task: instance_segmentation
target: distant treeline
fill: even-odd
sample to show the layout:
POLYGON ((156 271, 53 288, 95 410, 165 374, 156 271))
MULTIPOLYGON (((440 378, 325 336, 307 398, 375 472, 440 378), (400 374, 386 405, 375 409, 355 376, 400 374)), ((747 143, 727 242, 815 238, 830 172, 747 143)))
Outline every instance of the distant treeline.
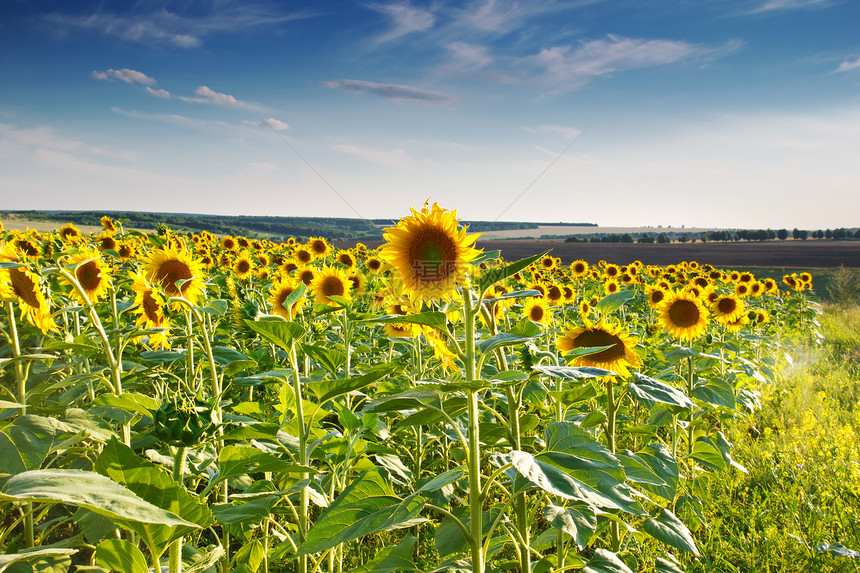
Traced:
POLYGON ((195 233, 205 231, 218 235, 230 235, 284 241, 291 237, 302 239, 312 236, 322 236, 332 240, 381 240, 383 231, 371 221, 360 219, 332 218, 282 217, 212 215, 115 211, 6 211, 5 213, 33 220, 44 220, 63 224, 69 222, 78 225, 100 225, 101 216, 106 215, 132 228, 156 229, 163 224, 175 231, 195 233))
POLYGON ((791 231, 784 229, 777 230, 767 229, 750 230, 746 229, 705 231, 691 235, 686 232, 664 232, 657 234, 648 233, 602 234, 574 235, 566 238, 564 242, 638 243, 662 243, 679 242, 683 243, 700 241, 708 242, 751 241, 786 240, 790 237, 796 240, 819 239, 845 240, 850 239, 860 239, 860 228, 844 228, 809 231, 795 228, 791 231))
MULTIPOLYGON (((499 221, 478 221, 460 220, 461 225, 468 225, 470 232, 482 232, 537 229, 542 226, 576 226, 597 227, 597 223, 569 223, 521 222, 499 221)), ((374 219, 373 222, 378 225, 389 226, 397 222, 390 219, 374 219)))

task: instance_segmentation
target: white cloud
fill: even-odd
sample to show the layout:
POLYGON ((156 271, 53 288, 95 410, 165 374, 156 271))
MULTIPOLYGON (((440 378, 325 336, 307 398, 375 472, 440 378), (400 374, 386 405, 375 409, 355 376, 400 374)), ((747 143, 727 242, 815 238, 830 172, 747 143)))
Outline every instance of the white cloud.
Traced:
POLYGON ((167 90, 161 89, 154 89, 148 86, 145 89, 149 94, 159 98, 166 99, 170 98, 170 94, 167 90))
POLYGON ((774 11, 807 9, 822 8, 833 4, 833 0, 769 0, 752 11, 755 13, 768 12, 774 11))
POLYGON ((20 128, 10 124, 0 124, 0 157, 11 158, 19 158, 33 154, 55 154, 59 156, 65 156, 91 159, 95 157, 111 157, 128 161, 136 159, 136 155, 129 151, 88 144, 82 141, 63 137, 53 128, 49 126, 40 126, 32 128, 20 128))
POLYGON ((217 33, 232 33, 274 25, 312 16, 310 11, 283 12, 270 3, 226 0, 208 3, 208 10, 195 3, 194 10, 184 11, 178 2, 179 8, 173 10, 162 3, 140 2, 126 14, 118 14, 100 10, 85 15, 69 15, 61 13, 50 13, 45 16, 45 21, 61 30, 76 29, 98 32, 130 42, 141 43, 167 43, 183 48, 194 48, 202 45, 204 36, 217 33))
POLYGON ((526 59, 545 70, 546 79, 560 89, 575 89, 584 85, 596 77, 623 71, 696 60, 709 59, 735 51, 741 46, 739 42, 730 42, 721 48, 708 48, 687 42, 661 39, 648 40, 622 37, 610 35, 606 39, 589 41, 574 49, 569 46, 559 46, 543 49, 537 54, 526 59))
POLYGON ((373 4, 368 7, 390 17, 392 22, 392 28, 377 40, 383 42, 394 40, 411 33, 425 30, 431 28, 435 21, 434 15, 425 10, 413 7, 407 4, 373 4))
POLYGON ((226 122, 214 120, 205 120, 189 118, 189 117, 177 114, 151 114, 139 112, 135 110, 124 110, 118 107, 114 107, 110 109, 115 113, 128 117, 186 127, 208 130, 214 129, 234 131, 236 127, 226 122))
POLYGON ((582 130, 575 128, 556 125, 542 125, 537 127, 526 127, 522 128, 527 132, 532 133, 551 133, 560 135, 569 140, 576 138, 582 133, 582 130))
POLYGON ((271 117, 261 121, 245 121, 244 123, 251 126, 256 127, 264 127, 273 129, 277 131, 282 131, 290 129, 289 125, 277 119, 271 117))
POLYGON ((130 84, 137 83, 148 86, 155 84, 157 82, 152 78, 139 71, 124 68, 119 70, 111 69, 103 71, 93 71, 92 76, 97 79, 103 80, 116 79, 130 84))
POLYGON ((838 73, 851 71, 860 68, 860 57, 856 57, 853 61, 847 59, 842 62, 839 66, 833 73, 838 73))
POLYGON ((207 86, 200 86, 194 91, 199 97, 194 98, 183 96, 178 97, 183 101, 193 103, 206 103, 244 109, 255 110, 260 108, 257 105, 239 100, 233 96, 228 94, 216 92, 207 86))
POLYGON ((414 167, 415 162, 404 149, 400 148, 389 150, 383 150, 347 144, 340 144, 332 147, 333 150, 358 157, 366 160, 375 163, 388 167, 403 169, 414 167))
POLYGON ((456 99, 444 93, 403 85, 379 83, 361 80, 344 79, 342 80, 330 81, 323 83, 323 87, 341 89, 363 94, 367 93, 378 96, 393 102, 401 104, 406 103, 413 103, 431 106, 451 106, 456 103, 456 99))

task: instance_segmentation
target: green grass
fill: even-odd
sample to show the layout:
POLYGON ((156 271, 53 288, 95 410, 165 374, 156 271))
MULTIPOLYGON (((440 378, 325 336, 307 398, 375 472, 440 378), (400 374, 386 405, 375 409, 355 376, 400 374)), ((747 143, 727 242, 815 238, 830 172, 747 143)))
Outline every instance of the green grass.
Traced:
POLYGON ((835 543, 860 552, 860 360, 860 306, 826 305, 819 321, 824 340, 823 344, 807 343, 786 350, 792 358, 779 373, 775 382, 762 388, 762 409, 746 424, 739 424, 729 437, 737 445, 734 456, 749 472, 724 474, 704 486, 712 490, 704 509, 709 525, 695 533, 703 557, 686 559, 685 571, 759 571, 763 572, 806 571, 827 572, 860 571, 860 557, 839 556, 820 549, 835 543))

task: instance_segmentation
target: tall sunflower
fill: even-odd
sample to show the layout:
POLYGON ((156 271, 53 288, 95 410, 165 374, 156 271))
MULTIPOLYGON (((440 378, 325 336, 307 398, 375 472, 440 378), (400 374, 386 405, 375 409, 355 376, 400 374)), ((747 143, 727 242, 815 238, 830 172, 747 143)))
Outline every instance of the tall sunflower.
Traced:
POLYGON ((552 319, 552 315, 547 302, 543 297, 533 297, 528 299, 527 299, 523 306, 523 316, 534 322, 546 325, 550 325, 552 319))
MULTIPOLYGON (((24 267, 11 268, 0 268, 0 298, 17 300, 21 315, 21 319, 26 321, 40 329, 44 335, 57 327, 52 318, 46 297, 39 284, 39 276, 24 267)), ((0 244, 0 262, 20 262, 20 258, 9 244, 0 244)))
POLYGON ((624 377, 630 376, 629 368, 637 368, 640 364, 640 360, 633 350, 638 340, 630 335, 619 326, 609 324, 603 319, 596 324, 585 318, 583 327, 567 327, 557 339, 556 345, 561 352, 566 353, 578 348, 584 348, 610 346, 608 348, 592 354, 575 358, 570 362, 572 366, 589 366, 601 368, 613 371, 624 377))
POLYGON ((202 262, 194 257, 186 250, 169 246, 153 250, 146 257, 146 269, 144 273, 145 278, 160 287, 168 297, 182 296, 194 305, 203 292, 204 271, 202 262), (178 281, 181 286, 176 286, 178 281))
POLYGON ((657 308, 658 314, 658 320, 664 331, 683 340, 691 340, 705 334, 708 324, 708 312, 699 299, 690 293, 684 292, 670 292, 657 308))
POLYGON ((238 279, 243 280, 249 277, 254 270, 255 270, 254 265, 248 252, 243 250, 234 260, 231 266, 233 272, 238 279))
POLYGON ((713 313, 716 320, 725 326, 736 320, 745 313, 745 304, 743 300, 734 295, 726 295, 720 297, 713 303, 712 308, 713 313))
POLYGON ((334 267, 325 267, 319 271, 310 284, 310 288, 314 295, 315 302, 331 306, 340 306, 340 303, 329 297, 335 296, 340 297, 347 300, 351 300, 353 296, 352 287, 352 282, 345 271, 334 267))
MULTIPOLYGON (((86 250, 75 254, 70 257, 69 266, 74 267, 73 274, 85 293, 90 303, 94 303, 108 291, 111 285, 111 280, 109 267, 101 261, 99 252, 91 250, 86 250)), ((75 288, 71 294, 82 304, 87 303, 75 288)))
POLYGON ((154 348, 170 348, 170 326, 164 313, 165 303, 163 296, 140 274, 130 272, 129 274, 132 279, 131 289, 135 292, 134 311, 138 315, 135 324, 142 328, 164 328, 165 330, 149 335, 148 344, 154 348))
POLYGON ((402 279, 404 291, 416 300, 450 298, 458 286, 467 280, 467 263, 476 258, 481 252, 472 246, 480 234, 467 235, 467 228, 458 228, 456 212, 443 209, 435 203, 430 207, 424 206, 420 212, 412 209, 412 215, 404 218, 394 227, 385 229, 384 237, 387 242, 380 248, 380 256, 392 264, 402 279))
POLYGON ((272 285, 269 291, 270 296, 267 300, 272 306, 272 313, 283 317, 289 320, 293 320, 306 302, 306 298, 302 296, 288 308, 284 307, 284 302, 300 283, 300 281, 288 276, 281 275, 272 285))

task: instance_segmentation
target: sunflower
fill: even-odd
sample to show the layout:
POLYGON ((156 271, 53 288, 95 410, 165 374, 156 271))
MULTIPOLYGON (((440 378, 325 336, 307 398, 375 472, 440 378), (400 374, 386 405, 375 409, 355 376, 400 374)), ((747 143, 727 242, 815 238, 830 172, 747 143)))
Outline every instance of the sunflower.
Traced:
POLYGON ((102 234, 96 238, 97 247, 99 251, 104 251, 111 250, 116 251, 118 246, 116 239, 110 234, 102 234))
POLYGON ((770 315, 764 310, 758 310, 754 311, 754 315, 755 313, 754 320, 754 325, 762 325, 768 323, 770 320, 770 315))
POLYGON ((144 275, 150 282, 160 287, 168 297, 182 296, 194 305, 203 292, 204 271, 202 262, 198 259, 193 258, 189 252, 169 246, 156 249, 149 253, 145 260, 147 265, 144 275))
POLYGON ((293 274, 295 277, 302 281, 305 285, 309 287, 315 279, 317 275, 317 271, 312 267, 306 265, 302 265, 295 270, 293 274))
POLYGON ((573 302, 575 299, 577 294, 575 289, 568 285, 563 285, 562 289, 564 301, 568 303, 573 302))
POLYGON ((332 248, 330 244, 323 238, 317 237, 311 237, 306 244, 307 249, 313 254, 314 258, 320 258, 324 257, 331 252, 332 248))
POLYGON ((584 348, 610 346, 608 348, 592 354, 575 358, 569 363, 574 366, 589 366, 607 369, 615 372, 624 377, 631 375, 628 368, 637 368, 640 364, 640 360, 633 350, 638 340, 630 335, 619 326, 609 324, 603 319, 596 324, 585 318, 583 327, 567 327, 557 339, 556 346, 561 352, 566 353, 578 348, 584 348))
POLYGON ((547 283, 545 293, 546 301, 551 305, 557 305, 561 303, 565 297, 563 289, 559 285, 552 283, 547 283))
POLYGON ((651 307, 655 307, 661 303, 665 299, 666 295, 666 291, 658 286, 654 286, 649 288, 645 291, 648 296, 648 302, 651 307))
POLYGON ((267 300, 272 306, 272 313, 292 321, 300 311, 306 301, 306 297, 302 296, 288 308, 284 307, 284 302, 300 283, 298 280, 288 276, 280 275, 272 285, 269 291, 270 296, 267 300))
POLYGON ((738 319, 745 311, 745 304, 743 300, 734 295, 726 295, 718 298, 712 305, 712 311, 715 317, 721 324, 726 325, 738 319))
POLYGON ((549 309, 547 301, 542 298, 533 297, 527 300, 523 306, 523 316, 534 322, 546 325, 550 324, 552 320, 552 314, 549 309))
POLYGON ((310 288, 314 294, 314 298, 316 303, 324 304, 330 306, 340 306, 341 303, 330 298, 334 296, 340 297, 347 300, 351 300, 353 296, 352 289, 352 282, 345 271, 334 267, 327 267, 320 270, 310 284, 310 288))
POLYGON ((111 285, 111 279, 108 267, 100 259, 100 254, 92 250, 87 250, 71 255, 69 266, 75 267, 73 273, 78 283, 86 294, 86 301, 77 290, 73 289, 73 295, 81 304, 94 303, 107 292, 111 285))
POLYGON ((618 281, 614 279, 606 279, 603 285, 603 289, 606 295, 614 294, 619 291, 621 287, 618 281))
POLYGON ((74 224, 70 223, 66 223, 57 232, 59 236, 64 242, 71 243, 76 243, 83 238, 81 233, 74 224))
POLYGON ((539 261, 539 265, 541 269, 548 270, 552 270, 556 265, 556 261, 554 257, 548 255, 544 255, 539 261))
POLYGON ((223 237, 220 241, 220 245, 222 249, 229 250, 234 250, 237 246, 234 238, 228 235, 223 237))
POLYGON ((371 274, 378 274, 382 267, 382 261, 374 257, 370 257, 365 262, 365 269, 371 274))
POLYGON ((125 261, 129 260, 134 257, 136 253, 136 249, 133 243, 128 241, 120 242, 116 250, 121 260, 125 261))
POLYGON ((106 215, 101 217, 100 222, 102 226, 106 233, 112 235, 117 233, 117 228, 115 223, 113 219, 106 215))
POLYGON ((772 278, 768 278, 763 281, 763 285, 766 293, 773 293, 778 291, 778 284, 776 280, 772 278))
POLYGON ((743 298, 749 296, 751 292, 750 289, 750 283, 746 282, 738 282, 735 286, 735 294, 739 297, 743 298))
POLYGON ((620 266, 610 263, 605 266, 603 273, 604 277, 612 279, 618 277, 621 273, 620 266))
POLYGON ((423 331, 425 339, 430 345, 434 351, 434 355, 442 364, 443 369, 447 371, 458 368, 456 362, 457 354, 449 348, 445 340, 439 332, 429 327, 424 327, 423 331))
POLYGON ((169 338, 170 334, 169 330, 170 326, 164 314, 165 302, 162 295, 139 274, 130 271, 129 275, 132 279, 131 289, 135 292, 134 312, 138 314, 135 324, 142 328, 165 328, 166 330, 149 335, 148 344, 154 348, 170 348, 169 338))
POLYGON ((336 257, 336 262, 344 266, 348 269, 352 269, 355 265, 355 260, 353 256, 349 252, 344 250, 339 252, 336 257))
MULTIPOLYGON (((37 327, 45 334, 57 328, 51 316, 46 297, 39 284, 39 276, 24 267, 0 269, 0 298, 7 299, 17 299, 21 314, 21 319, 37 327)), ((10 245, 0 245, 0 262, 20 262, 18 256, 10 245)))
POLYGON ((659 321, 664 331, 683 340, 690 340, 701 336, 707 331, 708 317, 707 311, 700 300, 691 294, 682 292, 669 292, 665 299, 657 308, 659 321))
POLYGON ((279 269, 281 273, 291 274, 300 266, 292 259, 285 259, 280 265, 279 269))
POLYGON ((394 227, 385 229, 384 237, 387 242, 380 249, 380 256, 391 263, 402 279, 405 292, 417 300, 449 298, 459 285, 467 281, 467 263, 477 257, 481 252, 472 246, 480 234, 467 235, 467 228, 459 228, 455 211, 444 210, 435 203, 429 208, 425 205, 420 212, 412 210, 412 215, 404 218, 394 227))
POLYGON ((265 253, 258 253, 257 256, 257 260, 258 266, 263 267, 265 267, 269 266, 270 262, 271 262, 269 256, 265 253))
POLYGON ((238 236, 236 237, 235 238, 236 244, 238 248, 245 249, 249 248, 250 244, 250 240, 242 236, 238 236))
POLYGON ((313 254, 308 248, 304 247, 298 247, 293 252, 293 256, 299 264, 306 265, 312 262, 314 258, 313 254))
POLYGON ((250 276, 254 270, 254 265, 247 251, 242 251, 234 260, 232 265, 232 270, 234 274, 238 279, 243 280, 250 276))
POLYGON ((725 324, 726 329, 732 332, 737 332, 741 330, 741 328, 749 324, 750 323, 750 319, 747 314, 743 314, 733 321, 729 322, 725 324))

